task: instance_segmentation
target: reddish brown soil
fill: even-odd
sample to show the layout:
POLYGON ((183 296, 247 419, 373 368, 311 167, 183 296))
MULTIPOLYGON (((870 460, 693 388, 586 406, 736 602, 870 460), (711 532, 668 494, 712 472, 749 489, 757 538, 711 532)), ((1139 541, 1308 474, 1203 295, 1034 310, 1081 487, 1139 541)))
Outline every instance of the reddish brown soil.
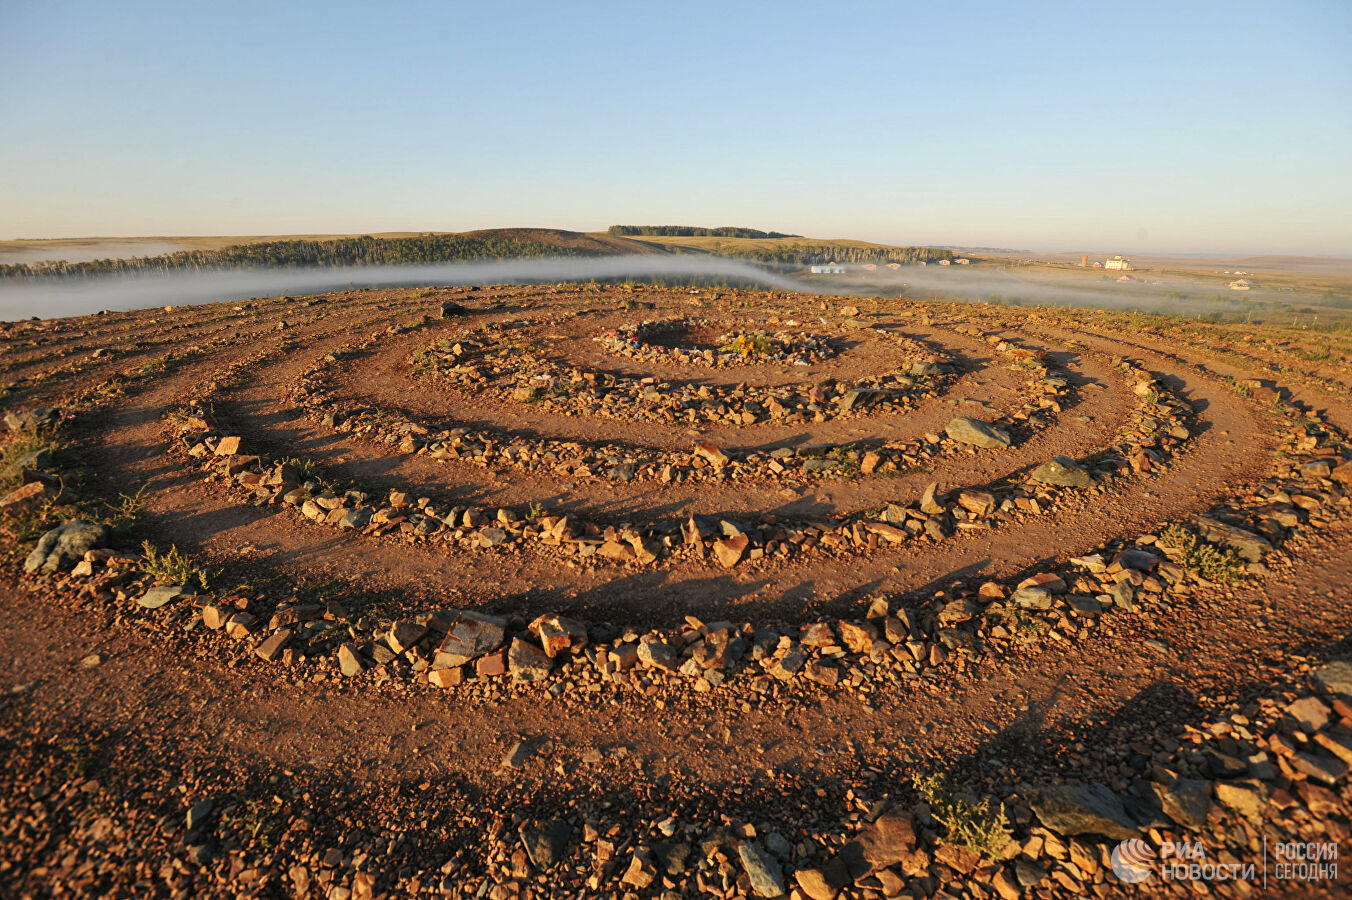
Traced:
MULTIPOLYGON (((1088 317, 943 308, 947 320, 878 305, 876 324, 950 353, 965 369, 942 397, 903 417, 835 420, 808 426, 633 426, 597 418, 561 417, 416 380, 409 354, 468 325, 529 316, 563 317, 540 328, 576 366, 719 384, 852 380, 891 366, 886 345, 864 336, 845 339, 839 355, 813 366, 693 370, 689 366, 644 367, 606 353, 587 338, 607 326, 689 310, 684 291, 640 294, 657 309, 627 310, 592 292, 493 287, 459 297, 475 314, 386 338, 374 354, 347 362, 335 384, 343 401, 514 433, 684 451, 701 438, 729 448, 918 437, 958 415, 994 416, 1017 405, 1020 379, 984 342, 951 329, 960 320, 1050 354, 1076 386, 1075 400, 1051 426, 1007 451, 960 455, 905 477, 824 480, 802 495, 759 481, 702 484, 563 482, 538 473, 437 461, 376 446, 317 424, 293 403, 289 386, 323 355, 372 330, 434 312, 443 297, 384 292, 341 294, 316 307, 261 301, 237 313, 231 304, 63 321, 0 342, 6 379, 38 379, 9 399, 11 408, 49 404, 189 343, 211 347, 206 356, 174 367, 75 429, 77 453, 106 497, 145 490, 145 535, 225 570, 226 579, 349 582, 356 593, 407 598, 409 606, 464 606, 529 615, 546 610, 621 624, 676 626, 686 616, 803 623, 825 611, 858 615, 873 595, 928 595, 952 582, 1011 578, 1197 513, 1270 477, 1275 436, 1270 416, 1217 378, 1268 375, 1151 333, 1124 334, 1088 317), (1138 400, 1108 362, 1115 354, 1133 358, 1198 410, 1197 434, 1161 473, 1104 494, 1085 493, 1053 514, 1012 527, 856 557, 816 559, 727 572, 710 561, 649 569, 583 568, 545 555, 448 555, 443 548, 340 533, 276 509, 245 506, 168 455, 164 413, 223 367, 285 337, 295 348, 254 368, 213 410, 251 450, 312 459, 372 487, 490 508, 534 502, 616 521, 770 512, 785 517, 854 512, 917 496, 931 480, 950 490, 984 485, 1060 455, 1082 457, 1110 442, 1138 400), (121 351, 72 373, 61 368, 101 347, 121 351)), ((202 796, 279 794, 309 819, 314 850, 417 834, 368 867, 389 892, 401 867, 432 872, 458 853, 470 856, 489 813, 542 818, 585 798, 592 815, 627 829, 677 813, 689 822, 724 817, 805 835, 855 809, 846 791, 873 798, 902 788, 912 771, 949 770, 969 785, 1030 781, 1090 747, 1123 747, 1196 722, 1232 699, 1265 695, 1296 658, 1318 660, 1347 651, 1345 588, 1352 576, 1352 542, 1342 520, 1294 540, 1272 572, 1232 589, 1218 588, 1163 620, 1123 616, 1084 639, 997 660, 977 673, 954 668, 893 694, 790 692, 771 701, 736 691, 664 699, 606 693, 555 700, 536 691, 458 702, 426 689, 307 681, 244 655, 234 658, 168 639, 142 623, 21 586, 11 569, 0 614, 3 669, 0 733, 11 770, 0 782, 25 793, 8 810, 49 822, 52 833, 0 851, 6 893, 17 896, 195 894, 291 896, 280 867, 256 882, 165 877, 159 867, 183 849, 167 836, 183 811, 202 796), (102 856, 84 832, 98 810, 44 819, 30 807, 66 783, 59 748, 98 738, 97 791, 119 785, 107 814, 140 843, 111 855, 103 873, 78 867, 102 856), (544 742, 520 771, 498 768, 504 750, 522 736, 544 742), (69 871, 53 858, 55 849, 76 855, 69 871)), ((757 313, 762 305, 816 333, 831 333, 818 298, 748 299, 737 308, 701 307, 700 315, 757 313)), ((1292 395, 1352 431, 1352 408, 1306 379, 1292 395)))

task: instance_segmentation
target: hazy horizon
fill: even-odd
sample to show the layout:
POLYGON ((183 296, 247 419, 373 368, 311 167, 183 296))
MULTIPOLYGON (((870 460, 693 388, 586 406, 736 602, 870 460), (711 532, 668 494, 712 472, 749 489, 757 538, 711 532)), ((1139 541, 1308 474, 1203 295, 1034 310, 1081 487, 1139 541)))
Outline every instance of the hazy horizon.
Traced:
POLYGON ((238 4, 226 9, 143 2, 118 5, 19 2, 0 12, 0 74, 5 80, 6 141, 0 143, 0 239, 458 231, 536 223, 585 232, 616 223, 734 225, 893 244, 1135 254, 1352 256, 1352 62, 1339 43, 1352 25, 1352 9, 1338 3, 1141 4, 1125 10, 1052 3, 926 8, 858 5, 826 18, 807 4, 576 8, 534 3, 495 8, 408 4, 378 10, 359 4, 238 4))
MULTIPOLYGON (((136 248, 134 252, 119 252, 112 256, 79 254, 57 257, 43 257, 11 251, 1 254, 0 262, 29 262, 58 258, 73 261, 132 256, 156 256, 171 253, 178 249, 170 242, 181 239, 234 238, 249 240, 263 237, 281 240, 306 238, 331 239, 359 236, 449 234, 486 230, 557 230, 588 234, 604 234, 607 228, 567 228, 537 225, 506 225, 461 229, 394 229, 386 231, 366 230, 318 232, 233 234, 210 232, 172 234, 66 235, 54 237, 20 236, 0 239, 0 243, 97 242, 112 244, 121 241, 160 241, 165 243, 136 248)), ((946 244, 881 240, 806 233, 797 237, 828 242, 853 240, 893 246, 920 246, 976 253, 984 252, 1008 254, 1025 253, 1047 255, 1086 255, 1092 260, 1097 256, 1111 256, 1119 251, 1115 247, 1010 247, 982 246, 970 243, 946 244)), ((1139 249, 1135 252, 1140 258, 1207 259, 1297 259, 1302 258, 1336 261, 1352 261, 1352 255, 1272 253, 1259 250, 1200 251, 1178 250, 1144 251, 1139 249)), ((720 227, 694 223, 654 223, 645 224, 697 225, 701 227, 720 227)))

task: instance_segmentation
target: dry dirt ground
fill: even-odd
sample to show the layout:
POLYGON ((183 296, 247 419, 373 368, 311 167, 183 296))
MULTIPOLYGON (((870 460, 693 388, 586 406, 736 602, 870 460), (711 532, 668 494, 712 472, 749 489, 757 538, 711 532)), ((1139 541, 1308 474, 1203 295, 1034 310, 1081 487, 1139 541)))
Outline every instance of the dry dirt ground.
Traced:
POLYGON ((7 410, 4 601, 0 606, 0 894, 25 897, 794 896, 805 897, 1346 896, 1352 882, 1330 854, 1352 846, 1352 669, 1347 624, 1352 413, 1341 338, 1312 364, 1309 334, 1108 315, 725 291, 565 285, 359 292, 8 324, 0 341, 7 410), (826 336, 836 352, 805 367, 770 359, 703 365, 623 355, 592 339, 627 325, 692 316, 711 323, 690 337, 696 350, 756 329, 826 336), (77 519, 104 529, 68 556, 29 553, 45 531, 77 519), (1008 439, 983 448, 953 436, 957 416, 989 423, 1008 439), (1132 885, 1119 843, 1131 838, 1154 868, 1132 885), (1080 481, 1060 485, 1044 473, 1055 457, 1080 481), (892 375, 882 393, 845 398, 892 375))

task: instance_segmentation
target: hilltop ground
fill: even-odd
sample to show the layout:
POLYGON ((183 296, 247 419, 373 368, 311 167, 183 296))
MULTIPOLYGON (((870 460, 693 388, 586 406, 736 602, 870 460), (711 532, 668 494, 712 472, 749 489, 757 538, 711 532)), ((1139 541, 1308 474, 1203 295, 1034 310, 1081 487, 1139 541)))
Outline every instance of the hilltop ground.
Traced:
POLYGON ((367 291, 8 324, 0 341, 8 423, 3 520, 9 553, 0 635, 11 656, 0 700, 0 875, 15 896, 513 897, 522 896, 1077 897, 1091 895, 1345 896, 1350 881, 1334 867, 1275 868, 1274 847, 1323 856, 1352 836, 1352 654, 1342 591, 1351 576, 1352 342, 1338 333, 1087 312, 729 291, 562 285, 367 291), (1202 884, 1162 865, 1182 848, 1235 876, 1202 884))

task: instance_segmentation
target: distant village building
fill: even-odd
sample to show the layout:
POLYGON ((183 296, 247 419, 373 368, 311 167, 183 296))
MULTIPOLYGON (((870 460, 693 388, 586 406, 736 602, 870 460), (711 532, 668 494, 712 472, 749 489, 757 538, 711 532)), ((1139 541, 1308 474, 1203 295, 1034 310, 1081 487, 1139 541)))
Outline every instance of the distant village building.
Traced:
POLYGON ((960 265, 969 265, 971 260, 964 258, 956 258, 952 260, 953 264, 960 265))
POLYGON ((942 266, 949 266, 951 263, 949 259, 941 259, 938 264, 942 266))
POLYGON ((1135 277, 1130 275, 1125 274, 1116 279, 1118 283, 1127 283, 1135 281, 1135 277))
MULTIPOLYGON (((900 263, 893 262, 887 264, 887 267, 892 270, 898 270, 902 267, 900 263)), ((923 265, 923 261, 920 263, 923 265)))
POLYGON ((1245 279, 1241 278, 1230 283, 1229 287, 1231 290, 1242 291, 1247 291, 1251 289, 1251 283, 1245 279))
POLYGON ((814 274, 844 274, 845 270, 843 266, 833 262, 825 264, 812 265, 810 271, 814 274))
POLYGON ((1107 260, 1104 264, 1104 269, 1117 270, 1130 270, 1131 266, 1128 260, 1119 255, 1107 260))

